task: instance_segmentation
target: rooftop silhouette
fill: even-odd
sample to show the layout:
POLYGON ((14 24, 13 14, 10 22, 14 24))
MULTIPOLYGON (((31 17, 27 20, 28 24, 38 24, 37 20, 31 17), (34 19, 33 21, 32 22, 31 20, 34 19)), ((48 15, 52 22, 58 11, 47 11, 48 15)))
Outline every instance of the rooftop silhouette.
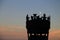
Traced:
POLYGON ((42 16, 41 17, 36 14, 33 14, 33 16, 29 17, 27 14, 26 19, 26 27, 28 36, 28 40, 48 40, 49 33, 50 25, 50 16, 46 17, 46 14, 42 14, 44 15, 42 16))

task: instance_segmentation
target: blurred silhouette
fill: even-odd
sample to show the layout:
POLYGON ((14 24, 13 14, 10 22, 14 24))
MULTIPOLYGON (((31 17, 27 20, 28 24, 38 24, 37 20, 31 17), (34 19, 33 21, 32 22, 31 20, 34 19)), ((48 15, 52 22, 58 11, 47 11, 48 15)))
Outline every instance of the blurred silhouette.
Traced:
POLYGON ((31 19, 27 14, 26 19, 26 27, 28 36, 28 40, 48 40, 49 33, 50 25, 50 16, 48 17, 46 17, 46 13, 45 15, 44 13, 42 17, 39 17, 37 14, 33 14, 33 16, 31 16, 31 19))

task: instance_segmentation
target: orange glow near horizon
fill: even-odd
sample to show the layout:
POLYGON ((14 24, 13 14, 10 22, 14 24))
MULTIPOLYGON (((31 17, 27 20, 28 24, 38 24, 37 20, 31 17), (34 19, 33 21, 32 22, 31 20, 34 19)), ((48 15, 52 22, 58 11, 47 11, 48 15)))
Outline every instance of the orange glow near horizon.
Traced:
MULTIPOLYGON (((10 26, 12 27, 0 27, 0 35, 1 35, 3 39, 7 39, 11 38, 12 39, 13 38, 18 39, 22 39, 23 40, 23 39, 27 40, 27 32, 25 27, 21 27, 17 26, 18 27, 14 26, 16 27, 12 26, 14 27, 10 26)), ((49 32, 49 40, 60 40, 60 30, 53 30, 49 32)))

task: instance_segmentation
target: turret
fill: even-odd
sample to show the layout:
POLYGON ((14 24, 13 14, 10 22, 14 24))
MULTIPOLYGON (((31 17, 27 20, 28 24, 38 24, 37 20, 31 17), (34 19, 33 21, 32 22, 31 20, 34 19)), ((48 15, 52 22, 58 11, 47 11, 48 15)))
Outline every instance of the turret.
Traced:
POLYGON ((28 15, 27 13, 26 19, 28 22, 29 18, 28 15))
POLYGON ((49 21, 50 21, 50 16, 46 19, 49 21))
POLYGON ((46 14, 43 14, 43 18, 42 16, 43 20, 46 20, 46 14))
POLYGON ((36 17, 37 14, 33 14, 34 19, 37 19, 37 15, 36 17))

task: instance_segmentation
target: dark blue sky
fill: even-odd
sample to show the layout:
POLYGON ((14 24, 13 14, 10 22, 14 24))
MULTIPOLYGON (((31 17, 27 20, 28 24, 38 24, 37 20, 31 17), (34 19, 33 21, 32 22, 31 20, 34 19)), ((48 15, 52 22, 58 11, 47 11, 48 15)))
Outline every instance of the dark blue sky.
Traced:
POLYGON ((51 26, 52 30, 55 29, 60 29, 60 24, 59 26, 60 22, 60 0, 1 0, 0 3, 0 25, 20 25, 24 27, 25 27, 25 20, 26 22, 25 18, 27 14, 30 16, 34 13, 40 14, 41 11, 41 14, 46 13, 48 17, 49 14, 51 17, 51 26))

